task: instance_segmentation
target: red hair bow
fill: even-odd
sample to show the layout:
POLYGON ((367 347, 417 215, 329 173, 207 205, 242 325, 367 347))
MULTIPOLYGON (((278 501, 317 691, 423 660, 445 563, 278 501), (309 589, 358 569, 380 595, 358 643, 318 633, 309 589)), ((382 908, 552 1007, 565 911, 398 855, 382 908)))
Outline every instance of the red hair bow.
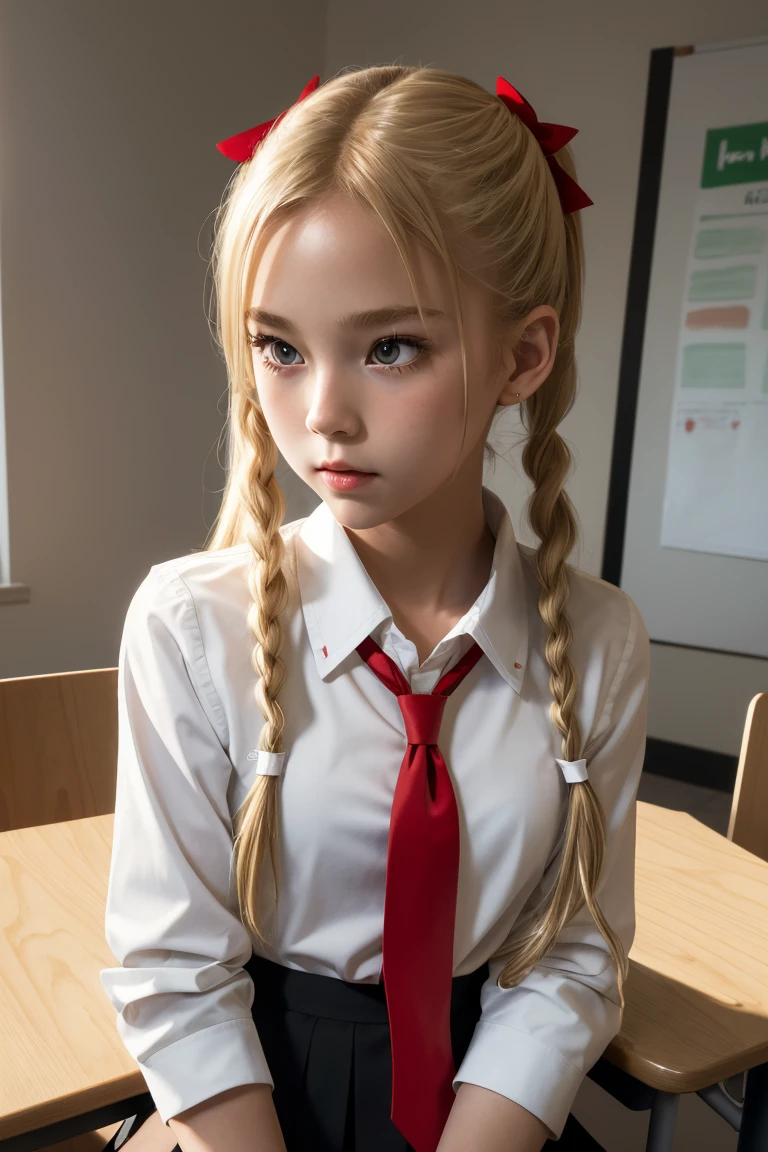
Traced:
POLYGON ((594 203, 571 176, 559 165, 553 154, 558 151, 578 133, 577 129, 554 123, 540 122, 533 108, 517 90, 500 75, 496 84, 496 94, 509 109, 520 118, 537 139, 548 163, 557 187, 564 215, 576 210, 590 206, 594 203))
MULTIPOLYGON (((257 147, 272 126, 281 120, 288 110, 286 110, 275 118, 217 143, 217 149, 230 159, 240 162, 249 160, 257 147)), ((315 75, 305 87, 295 103, 299 103, 316 90, 319 84, 319 75, 315 75)))

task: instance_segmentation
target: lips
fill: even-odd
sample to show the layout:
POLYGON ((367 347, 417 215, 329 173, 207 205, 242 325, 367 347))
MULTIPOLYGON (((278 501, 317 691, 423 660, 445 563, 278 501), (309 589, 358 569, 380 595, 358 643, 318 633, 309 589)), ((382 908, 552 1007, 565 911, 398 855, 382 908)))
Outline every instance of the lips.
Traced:
POLYGON ((372 474, 363 470, 344 465, 338 465, 324 464, 319 467, 318 470, 342 473, 345 472, 350 472, 363 475, 372 474))
POLYGON ((364 486, 370 481, 376 480, 376 474, 357 470, 341 470, 319 469, 320 475, 324 483, 332 490, 339 493, 350 492, 364 486))

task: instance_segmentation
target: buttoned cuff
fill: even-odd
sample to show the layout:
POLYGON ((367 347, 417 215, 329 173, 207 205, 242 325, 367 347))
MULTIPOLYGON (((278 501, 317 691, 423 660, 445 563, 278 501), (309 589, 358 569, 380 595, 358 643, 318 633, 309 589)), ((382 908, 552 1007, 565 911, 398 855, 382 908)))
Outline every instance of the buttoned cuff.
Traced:
POLYGON ((164 1124, 172 1117, 228 1089, 253 1083, 268 1083, 275 1088, 253 1018, 249 1016, 223 1022, 185 1036, 161 1049, 139 1065, 156 1108, 164 1124))
POLYGON ((550 1139, 559 1140, 573 1102, 586 1073, 556 1050, 528 1033, 488 1021, 478 1020, 472 1039, 452 1083, 455 1092, 461 1082, 473 1083, 498 1093, 518 1103, 540 1119, 550 1129, 550 1139))

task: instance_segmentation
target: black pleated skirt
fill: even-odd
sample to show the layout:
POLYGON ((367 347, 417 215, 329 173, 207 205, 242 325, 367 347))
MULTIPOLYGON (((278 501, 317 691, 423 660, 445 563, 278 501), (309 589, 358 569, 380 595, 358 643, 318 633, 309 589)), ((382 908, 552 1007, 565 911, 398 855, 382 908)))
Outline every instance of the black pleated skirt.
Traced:
MULTIPOLYGON (((287 968, 254 954, 246 967, 255 985, 252 1013, 275 1084, 273 1098, 288 1152, 414 1152, 390 1118, 392 1083, 390 1032, 384 984, 352 982, 287 968)), ((480 1015, 480 990, 489 973, 487 962, 473 973, 453 979, 451 1010, 451 1037, 455 1068, 460 1066, 480 1015)), ((559 1141, 546 1140, 544 1148, 567 1152, 605 1152, 571 1114, 559 1141)))
MULTIPOLYGON (((390 1033, 384 984, 352 982, 287 968, 255 954, 245 966, 253 981, 255 991, 252 1013, 274 1082, 273 1100, 288 1152, 414 1152, 390 1118, 392 1082, 390 1033)), ((453 979, 451 1010, 451 1036, 455 1068, 461 1063, 480 1015, 480 989, 489 972, 487 963, 473 973, 453 979)), ((606 1152, 570 1113, 559 1141, 547 1140, 543 1148, 560 1152, 606 1152)), ((142 1116, 131 1126, 127 1120, 103 1152, 112 1152, 134 1133, 147 1116, 142 1116)), ((178 1143, 172 1152, 182 1152, 178 1143)))

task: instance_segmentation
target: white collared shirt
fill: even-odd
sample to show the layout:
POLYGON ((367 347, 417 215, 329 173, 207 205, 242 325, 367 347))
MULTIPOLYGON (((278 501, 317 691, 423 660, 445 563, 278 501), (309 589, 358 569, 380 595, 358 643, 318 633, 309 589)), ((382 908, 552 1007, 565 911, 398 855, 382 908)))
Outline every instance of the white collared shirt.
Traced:
MULTIPOLYGON (((491 577, 478 599, 419 667, 415 645, 401 633, 343 529, 323 501, 311 515, 283 526, 289 599, 282 615, 285 680, 278 698, 285 717, 279 809, 280 897, 277 920, 269 914, 274 882, 268 863, 259 884, 260 921, 275 947, 260 951, 238 917, 232 850, 232 820, 253 784, 262 718, 254 694, 253 636, 247 624, 249 544, 183 556, 153 566, 131 599, 120 646, 118 689, 119 739, 114 835, 106 912, 106 938, 121 967, 101 970, 102 984, 116 1010, 119 1035, 141 1070, 163 1121, 235 1085, 274 1082, 251 1013, 255 987, 244 967, 254 950, 290 968, 368 984, 380 981, 388 831, 395 786, 406 747, 404 721, 396 698, 355 651, 368 634, 399 664, 414 692, 428 692, 476 640, 484 654, 447 700, 438 742, 454 783, 460 822, 460 870, 455 924, 454 977, 475 971, 505 941, 522 909, 538 901, 556 880, 570 786, 563 776, 560 734, 550 717, 551 697, 532 548, 517 543, 506 507, 489 488, 482 488, 483 510, 496 540, 491 577)), ((493 961, 481 994, 481 1015, 452 1085, 473 1082, 514 1100, 540 1118, 558 1139, 581 1081, 620 1028, 619 990, 608 947, 584 905, 540 964, 514 989, 495 986, 505 960, 493 961)), ((589 778, 605 812, 607 847, 597 902, 628 951, 635 935, 634 870, 636 797, 645 751, 650 645, 641 613, 626 592, 579 569, 570 569, 571 658, 579 682, 575 706, 589 778)))

